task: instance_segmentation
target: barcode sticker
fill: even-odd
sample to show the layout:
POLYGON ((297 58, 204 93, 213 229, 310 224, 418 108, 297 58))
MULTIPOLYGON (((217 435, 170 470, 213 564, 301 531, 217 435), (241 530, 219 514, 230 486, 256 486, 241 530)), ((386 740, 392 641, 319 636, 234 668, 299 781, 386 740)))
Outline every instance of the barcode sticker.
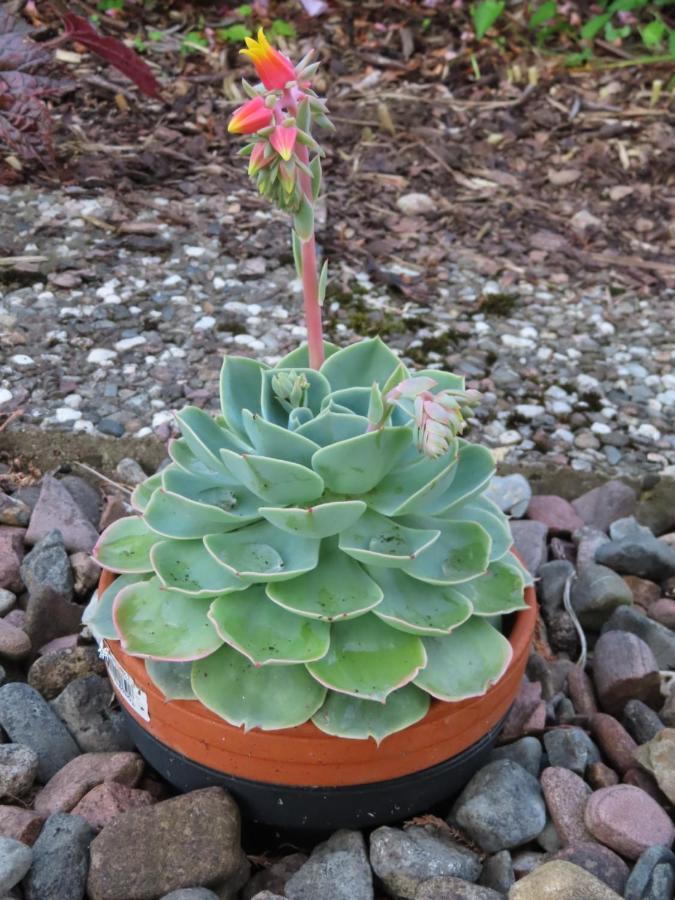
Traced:
POLYGON ((148 707, 147 694, 137 685, 129 674, 119 663, 112 654, 108 646, 104 642, 98 653, 105 663, 110 678, 128 704, 140 717, 149 722, 150 718, 148 707))

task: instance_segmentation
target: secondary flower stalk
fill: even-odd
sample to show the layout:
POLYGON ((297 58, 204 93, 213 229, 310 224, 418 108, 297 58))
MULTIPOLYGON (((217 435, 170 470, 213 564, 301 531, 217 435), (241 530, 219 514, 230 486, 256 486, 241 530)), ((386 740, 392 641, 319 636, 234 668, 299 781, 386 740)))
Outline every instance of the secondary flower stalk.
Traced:
POLYGON ((251 99, 235 111, 227 127, 231 133, 249 135, 249 142, 240 153, 249 158, 248 173, 257 185, 260 192, 293 218, 293 249, 296 268, 303 287, 305 317, 310 367, 317 369, 323 364, 324 356, 321 306, 324 300, 327 278, 327 265, 319 273, 315 233, 315 206, 321 190, 321 158, 324 152, 311 134, 313 125, 333 128, 326 114, 325 104, 312 89, 310 79, 319 64, 311 62, 311 53, 295 66, 284 54, 272 47, 260 28, 257 38, 246 38, 247 49, 240 51, 251 58, 262 83, 255 87, 242 82, 251 99))

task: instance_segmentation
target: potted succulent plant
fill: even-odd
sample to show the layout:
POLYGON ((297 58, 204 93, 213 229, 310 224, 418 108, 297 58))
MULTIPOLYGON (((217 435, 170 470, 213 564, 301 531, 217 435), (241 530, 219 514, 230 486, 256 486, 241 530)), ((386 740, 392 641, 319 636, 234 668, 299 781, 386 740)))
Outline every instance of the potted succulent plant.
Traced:
POLYGON ((457 791, 488 751, 521 682, 535 621, 535 602, 528 575, 512 551, 507 519, 484 494, 495 468, 491 452, 460 437, 467 413, 478 400, 458 376, 435 370, 412 372, 378 339, 364 340, 341 349, 322 340, 321 310, 326 284, 326 264, 318 273, 313 213, 321 188, 321 152, 312 126, 330 126, 325 105, 309 86, 316 64, 306 58, 297 66, 269 44, 262 32, 247 45, 262 84, 245 88, 251 99, 233 115, 229 131, 248 135, 249 171, 261 192, 292 217, 294 256, 304 290, 307 342, 274 365, 227 355, 222 366, 219 416, 189 406, 176 415, 181 436, 168 447, 172 463, 134 490, 132 501, 139 514, 113 523, 103 534, 93 554, 105 571, 87 621, 98 639, 139 748, 160 772, 182 789, 217 782, 231 788, 251 817, 269 824, 321 828, 382 822, 414 813, 457 791))

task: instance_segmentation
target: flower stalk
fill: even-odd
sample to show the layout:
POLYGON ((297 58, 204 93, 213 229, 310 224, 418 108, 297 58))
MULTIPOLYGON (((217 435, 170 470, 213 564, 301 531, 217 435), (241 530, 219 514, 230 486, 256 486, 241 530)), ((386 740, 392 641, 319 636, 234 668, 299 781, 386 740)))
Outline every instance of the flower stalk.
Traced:
POLYGON ((312 124, 332 128, 324 103, 313 91, 309 79, 317 69, 309 54, 296 66, 284 55, 271 46, 260 28, 257 39, 246 38, 247 49, 241 51, 252 60, 262 83, 254 88, 244 81, 244 88, 251 99, 234 112, 227 129, 232 133, 249 135, 250 141, 240 153, 250 158, 248 172, 262 194, 270 199, 279 208, 293 217, 293 250, 297 273, 302 283, 310 368, 319 369, 324 360, 324 352, 321 308, 325 294, 327 277, 326 263, 319 273, 315 232, 315 206, 321 190, 321 157, 325 154, 312 135, 312 124))

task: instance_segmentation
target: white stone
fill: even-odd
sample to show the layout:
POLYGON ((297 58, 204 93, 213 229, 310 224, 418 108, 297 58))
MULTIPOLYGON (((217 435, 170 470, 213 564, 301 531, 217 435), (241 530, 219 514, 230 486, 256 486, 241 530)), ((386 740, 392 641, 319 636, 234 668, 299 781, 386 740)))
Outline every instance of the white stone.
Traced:
POLYGON ((10 357, 10 362, 17 366, 22 367, 27 367, 32 366, 35 364, 33 359, 29 356, 24 354, 16 354, 10 357))
POLYGON ((82 413, 78 410, 68 407, 56 408, 55 415, 56 422, 65 423, 78 420, 82 417, 82 413))
POLYGON ((610 433, 612 429, 607 425, 603 423, 599 422, 594 422, 591 426, 591 431, 596 434, 602 435, 606 435, 610 433))
POLYGON ((552 349, 547 347, 542 347, 537 350, 537 358, 542 361, 546 361, 550 359, 553 354, 552 349))
POLYGON ((240 334, 234 336, 234 343, 239 344, 237 345, 248 347, 255 350, 261 350, 265 349, 265 344, 259 340, 250 335, 244 334, 240 334))
POLYGON ((193 326, 193 330, 198 331, 205 331, 209 330, 215 326, 216 320, 213 316, 205 315, 198 320, 193 326))
POLYGON ((87 357, 87 362, 96 364, 105 365, 109 364, 114 359, 118 356, 116 351, 104 348, 93 348, 89 353, 87 357))
POLYGON ((152 430, 150 427, 144 426, 136 432, 134 436, 138 438, 142 438, 148 436, 152 434, 152 430))
POLYGON ((174 414, 170 411, 166 410, 162 410, 154 414, 152 420, 152 429, 156 428, 166 423, 172 422, 174 419, 174 414))
POLYGON ((196 258, 203 256, 206 251, 206 248, 199 246, 186 246, 184 249, 185 255, 189 257, 196 258))
POLYGON ((661 432, 654 426, 648 423, 642 423, 637 429, 636 434, 649 440, 654 441, 660 440, 661 436, 661 432))
POLYGON ((78 432, 82 432, 90 434, 94 433, 96 430, 93 422, 85 419, 81 419, 74 422, 73 431, 78 432))
POLYGON ((503 334, 501 337, 501 341, 506 347, 514 349, 534 349, 535 343, 527 338, 508 334, 503 334))
POLYGON ((64 399, 65 405, 75 410, 79 409, 82 402, 82 396, 76 393, 67 395, 64 399))
POLYGON ((657 400, 665 406, 675 406, 675 389, 670 389, 657 394, 657 400))
POLYGON ((582 373, 577 376, 576 381, 577 388, 583 393, 590 392, 597 392, 600 386, 599 380, 587 374, 582 373))
POLYGON ((508 430, 499 436, 499 444, 503 446, 512 446, 520 443, 523 439, 521 434, 515 430, 508 430))
POLYGON ((515 412, 520 416, 527 419, 532 419, 539 415, 543 414, 546 409, 542 406, 537 404, 517 404, 515 407, 515 412))
POLYGON ((571 414, 572 410, 572 406, 565 401, 561 400, 555 400, 550 403, 550 409, 553 414, 557 416, 566 415, 571 414))
POLYGON ((219 276, 215 276, 212 281, 212 285, 216 290, 220 290, 225 287, 226 282, 223 278, 219 276))
POLYGON ((181 283, 183 280, 181 276, 177 274, 171 274, 164 279, 163 284, 164 286, 171 287, 175 286, 181 283))
POLYGON ((572 444, 574 440, 574 435, 569 429, 563 428, 557 428, 552 434, 552 440, 567 444, 572 444))
POLYGON ((114 345, 115 349, 119 352, 123 352, 144 344, 147 342, 145 337, 138 335, 117 341, 114 345))
POLYGON ((11 391, 7 389, 0 387, 0 405, 8 402, 12 399, 13 395, 11 391))
POLYGON ((396 203, 399 210, 405 215, 413 216, 418 215, 425 215, 433 213, 437 211, 438 207, 434 200, 428 194, 412 192, 399 197, 396 203))

